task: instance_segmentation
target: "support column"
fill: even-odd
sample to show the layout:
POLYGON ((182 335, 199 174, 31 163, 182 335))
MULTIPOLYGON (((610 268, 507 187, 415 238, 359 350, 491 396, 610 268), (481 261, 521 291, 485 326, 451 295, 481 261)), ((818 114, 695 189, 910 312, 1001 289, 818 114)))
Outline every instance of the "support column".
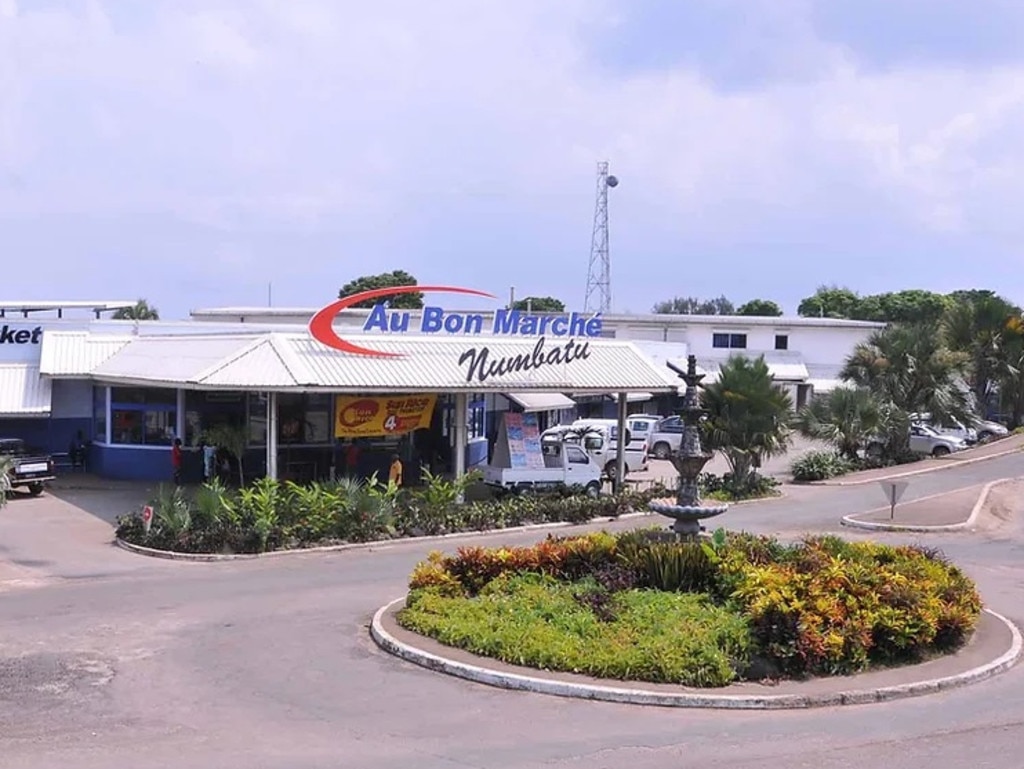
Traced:
POLYGON ((176 414, 175 435, 182 440, 183 444, 185 443, 185 427, 186 421, 185 416, 186 402, 185 389, 177 389, 176 394, 176 414))
MULTIPOLYGON (((466 393, 456 393, 454 397, 453 417, 454 451, 454 476, 456 480, 461 479, 466 473, 466 454, 468 442, 467 420, 468 410, 468 397, 466 393)), ((461 503, 465 500, 460 496, 457 502, 461 503)))
POLYGON ((104 440, 105 444, 109 446, 112 442, 112 388, 109 386, 104 386, 105 396, 105 429, 104 440))
POLYGON ((615 477, 613 483, 613 492, 617 493, 624 489, 625 469, 625 451, 627 443, 626 433, 627 401, 627 393, 621 392, 617 396, 617 432, 618 438, 616 445, 615 477))
POLYGON ((278 423, 277 392, 267 392, 267 420, 266 455, 267 477, 273 480, 278 480, 278 423))

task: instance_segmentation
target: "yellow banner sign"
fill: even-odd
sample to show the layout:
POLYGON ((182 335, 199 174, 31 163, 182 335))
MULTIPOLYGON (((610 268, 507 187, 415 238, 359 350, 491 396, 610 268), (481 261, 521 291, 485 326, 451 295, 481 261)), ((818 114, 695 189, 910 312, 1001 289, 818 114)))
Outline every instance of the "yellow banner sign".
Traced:
POLYGON ((367 397, 337 396, 335 404, 335 438, 371 437, 399 435, 430 426, 437 397, 435 393, 420 395, 378 396, 367 397))

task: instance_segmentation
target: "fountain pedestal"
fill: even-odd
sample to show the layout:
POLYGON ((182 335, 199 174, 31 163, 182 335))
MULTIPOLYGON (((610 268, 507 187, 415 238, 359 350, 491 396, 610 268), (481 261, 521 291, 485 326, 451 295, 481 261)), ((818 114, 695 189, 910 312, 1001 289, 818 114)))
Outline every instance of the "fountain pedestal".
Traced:
POLYGON ((683 430, 680 448, 670 454, 670 459, 678 474, 676 500, 655 500, 649 503, 649 510, 674 519, 672 530, 682 538, 696 538, 702 530, 701 521, 725 513, 729 505, 722 503, 706 505, 700 499, 697 479, 706 463, 713 457, 713 453, 704 451, 701 445, 699 422, 704 413, 699 403, 698 386, 704 375, 696 373, 696 357, 690 354, 687 361, 687 370, 683 371, 669 362, 668 366, 684 380, 687 386, 684 396, 682 410, 683 430))

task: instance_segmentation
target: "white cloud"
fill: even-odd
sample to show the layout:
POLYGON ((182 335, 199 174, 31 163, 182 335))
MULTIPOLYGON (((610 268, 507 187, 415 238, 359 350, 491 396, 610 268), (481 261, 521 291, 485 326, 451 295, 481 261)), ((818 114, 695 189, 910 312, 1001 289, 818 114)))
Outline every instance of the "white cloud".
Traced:
POLYGON ((635 200, 644 201, 650 220, 677 218, 686 231, 720 236, 749 207, 812 208, 841 194, 881 195, 911 221, 933 229, 972 229, 987 205, 1022 191, 1017 136, 1024 99, 1024 73, 1017 69, 969 72, 951 69, 859 71, 841 48, 821 43, 801 16, 774 17, 737 38, 736 53, 774 39, 780 63, 804 75, 745 91, 721 92, 699 72, 683 68, 618 75, 591 60, 585 37, 593 25, 615 25, 619 3, 527 0, 513 4, 474 1, 343 3, 326 0, 115 3, 93 0, 82 13, 33 10, 0 0, 0 202, 8 211, 167 211, 230 228, 239 217, 260 216, 310 227, 330 216, 360 228, 382 223, 424 203, 502 194, 524 211, 578 193, 595 160, 609 156, 635 200), (723 218, 706 217, 710 202, 723 218))

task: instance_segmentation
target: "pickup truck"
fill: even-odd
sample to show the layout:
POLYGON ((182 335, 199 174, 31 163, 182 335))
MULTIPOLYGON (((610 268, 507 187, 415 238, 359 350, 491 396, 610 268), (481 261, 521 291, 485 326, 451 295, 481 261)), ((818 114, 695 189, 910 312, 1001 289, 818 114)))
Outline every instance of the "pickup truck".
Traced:
POLYGON ((482 471, 484 483, 492 486, 516 490, 547 489, 566 486, 578 486, 584 489, 589 496, 599 496, 602 485, 602 470, 580 446, 558 441, 557 444, 541 443, 545 468, 509 468, 486 466, 482 471))
POLYGON ((53 460, 49 455, 29 453, 23 440, 15 438, 0 438, 0 461, 9 465, 7 472, 8 486, 11 490, 26 486, 31 496, 38 496, 44 490, 44 483, 55 479, 53 460))
MULTIPOLYGON (((614 478, 616 469, 617 435, 617 424, 615 420, 599 419, 579 419, 568 426, 560 425, 549 429, 545 435, 555 431, 562 431, 567 435, 586 435, 585 449, 602 467, 607 478, 614 478), (593 436, 599 436, 599 440, 593 440, 593 436)), ((628 425, 626 430, 625 471, 627 475, 631 472, 640 473, 648 470, 649 448, 647 438, 634 432, 628 425)), ((641 426, 645 433, 650 422, 645 417, 641 426)))

